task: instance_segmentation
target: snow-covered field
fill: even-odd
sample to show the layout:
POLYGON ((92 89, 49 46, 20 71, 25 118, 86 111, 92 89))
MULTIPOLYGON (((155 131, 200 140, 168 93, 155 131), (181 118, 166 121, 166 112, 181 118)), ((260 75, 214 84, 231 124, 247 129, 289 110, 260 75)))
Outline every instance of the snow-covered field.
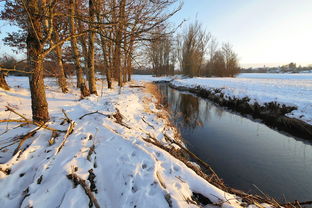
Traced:
POLYGON ((182 86, 190 88, 194 88, 198 86, 209 90, 218 88, 222 90, 222 93, 229 97, 242 98, 249 97, 251 103, 256 102, 260 104, 271 102, 275 102, 289 106, 296 106, 297 109, 286 115, 289 117, 296 118, 312 125, 312 74, 246 74, 239 74, 236 78, 199 78, 177 79, 170 83, 176 86, 182 86))
MULTIPOLYGON (((156 99, 149 93, 142 88, 123 87, 121 91, 117 88, 109 90, 104 87, 103 92, 100 81, 98 87, 99 96, 92 96, 79 102, 79 91, 73 88, 73 83, 69 94, 61 93, 54 80, 46 79, 48 103, 51 120, 47 125, 56 129, 65 130, 70 126, 67 122, 61 124, 65 117, 62 112, 62 108, 75 123, 74 131, 67 139, 63 148, 58 153, 57 150, 64 139, 64 132, 55 137, 55 143, 50 146, 48 142, 52 135, 52 131, 41 128, 36 134, 25 141, 14 156, 12 155, 19 142, 19 137, 38 127, 32 125, 20 126, 16 123, 0 123, 0 207, 46 207, 88 207, 89 199, 80 184, 75 187, 66 175, 74 173, 86 181, 88 187, 94 175, 95 186, 91 190, 98 190, 93 193, 101 207, 149 207, 199 207, 192 203, 192 192, 200 193, 208 198, 215 204, 224 207, 239 207, 240 204, 236 197, 221 190, 210 184, 179 160, 175 158, 165 151, 147 142, 146 138, 154 138, 165 146, 173 148, 177 146, 169 144, 165 139, 164 134, 173 139, 176 130, 168 124, 165 111, 156 107, 156 99), (117 108, 123 117, 122 124, 118 123, 113 115, 117 113, 117 108), (82 115, 96 111, 100 113, 88 115, 80 119, 82 115)), ((8 77, 8 83, 13 88, 9 91, 0 90, 0 119, 22 119, 18 116, 5 110, 5 106, 9 106, 25 116, 31 119, 30 95, 27 78, 19 77, 8 77)), ((201 80, 196 79, 192 80, 178 81, 182 84, 201 80)), ((131 84, 142 85, 142 81, 131 84)))
POLYGON ((238 78, 246 78, 263 79, 277 79, 296 80, 312 80, 312 73, 242 73, 235 76, 238 78))

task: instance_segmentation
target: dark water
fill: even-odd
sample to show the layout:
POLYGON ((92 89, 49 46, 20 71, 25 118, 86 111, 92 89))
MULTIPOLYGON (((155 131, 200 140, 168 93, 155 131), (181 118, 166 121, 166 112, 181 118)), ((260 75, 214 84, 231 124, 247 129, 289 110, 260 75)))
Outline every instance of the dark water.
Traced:
POLYGON ((172 89, 165 84, 158 84, 159 88, 164 98, 164 102, 168 105, 173 119, 175 123, 179 128, 184 139, 189 149, 212 166, 219 176, 224 179, 225 183, 230 186, 247 192, 260 194, 256 187, 266 194, 275 198, 282 202, 298 200, 303 201, 312 200, 312 143, 285 135, 273 130, 262 124, 229 112, 202 98, 172 89))

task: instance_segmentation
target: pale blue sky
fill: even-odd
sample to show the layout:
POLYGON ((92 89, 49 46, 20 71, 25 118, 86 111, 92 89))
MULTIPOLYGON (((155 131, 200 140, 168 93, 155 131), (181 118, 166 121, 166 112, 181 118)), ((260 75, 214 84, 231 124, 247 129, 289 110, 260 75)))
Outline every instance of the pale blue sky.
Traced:
POLYGON ((181 20, 184 18, 189 20, 189 22, 194 21, 196 18, 202 23, 206 30, 210 32, 221 42, 227 41, 231 43, 238 54, 242 65, 247 65, 254 64, 261 65, 265 64, 270 65, 285 64, 291 61, 302 64, 312 64, 312 0, 185 0, 183 10, 174 17, 175 21, 181 20))
MULTIPOLYGON (((274 65, 285 64, 291 62, 295 62, 303 65, 312 64, 312 0, 184 0, 184 7, 177 15, 172 18, 173 22, 178 22, 184 19, 188 20, 187 24, 196 19, 203 24, 204 28, 215 36, 219 42, 230 42, 239 56, 242 66, 254 64, 259 65, 274 65)), ((6 32, 13 29, 6 26, 0 20, 0 38, 2 39, 6 32)), ((4 46, 0 39, 0 54, 7 53, 12 53, 10 49, 4 46)))

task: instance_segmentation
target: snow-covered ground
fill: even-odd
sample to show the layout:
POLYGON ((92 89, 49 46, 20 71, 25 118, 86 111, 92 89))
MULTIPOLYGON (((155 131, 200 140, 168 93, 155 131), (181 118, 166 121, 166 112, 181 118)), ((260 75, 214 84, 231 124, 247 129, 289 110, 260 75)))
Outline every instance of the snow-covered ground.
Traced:
POLYGON ((170 76, 164 77, 157 77, 150 75, 132 75, 132 79, 138 81, 152 82, 157 81, 169 81, 173 79, 175 77, 170 76))
MULTIPOLYGON (((12 157, 13 151, 18 147, 19 137, 38 127, 32 125, 20 126, 16 123, 0 123, 0 207, 46 207, 89 207, 89 198, 79 184, 75 187, 66 175, 74 173, 86 181, 88 186, 94 173, 96 187, 92 188, 94 195, 101 207, 193 207, 199 207, 191 201, 192 192, 200 193, 208 198, 215 204, 224 207, 239 207, 240 204, 236 197, 217 188, 200 177, 183 163, 162 149, 153 145, 144 139, 153 137, 165 146, 172 148, 176 145, 171 145, 165 140, 164 133, 173 139, 176 130, 170 126, 164 110, 157 109, 156 100, 152 95, 143 88, 135 88, 125 87, 120 90, 116 87, 111 90, 102 87, 98 81, 98 88, 99 96, 92 96, 83 100, 79 100, 79 91, 75 90, 72 82, 70 93, 62 94, 53 79, 45 79, 51 121, 47 124, 54 129, 67 130, 69 123, 61 124, 65 117, 62 112, 62 108, 75 123, 74 131, 67 139, 63 148, 57 152, 64 139, 64 132, 55 137, 55 144, 49 145, 52 132, 42 128, 33 136, 26 140, 21 146, 16 154, 12 157), (122 124, 118 123, 113 115, 117 113, 117 108, 123 117, 122 124), (96 111, 100 113, 88 115, 80 119, 82 115, 96 111)), ((19 77, 8 77, 8 83, 13 88, 9 91, 0 90, 0 119, 22 119, 16 115, 5 110, 5 106, 9 106, 25 116, 31 119, 30 96, 27 78, 19 77)), ((178 81, 182 84, 192 82, 192 80, 178 81)), ((135 82, 134 85, 143 85, 143 82, 135 82)))
POLYGON ((241 73, 236 76, 238 78, 246 78, 263 79, 277 79, 296 80, 312 80, 312 73, 241 73))
POLYGON ((271 102, 275 102, 289 106, 296 106, 297 109, 286 115, 289 117, 296 118, 302 120, 307 123, 312 124, 312 74, 241 74, 234 78, 199 78, 177 79, 170 83, 176 86, 182 86, 190 88, 200 87, 209 90, 219 88, 228 97, 234 98, 232 97, 240 98, 249 97, 251 103, 256 102, 260 104, 271 102))

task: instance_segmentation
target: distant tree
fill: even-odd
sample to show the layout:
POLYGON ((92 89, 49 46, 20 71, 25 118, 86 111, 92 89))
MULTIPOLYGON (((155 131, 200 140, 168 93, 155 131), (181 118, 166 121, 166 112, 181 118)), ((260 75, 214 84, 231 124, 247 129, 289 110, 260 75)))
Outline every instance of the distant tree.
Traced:
POLYGON ((215 42, 216 41, 212 41, 209 47, 209 51, 210 57, 205 67, 205 72, 204 76, 209 76, 228 77, 232 77, 241 71, 240 70, 238 59, 236 54, 229 43, 225 43, 223 44, 221 49, 217 49, 217 46, 215 42))
POLYGON ((224 43, 222 47, 222 51, 224 58, 225 65, 225 69, 223 75, 224 76, 228 76, 232 77, 240 72, 240 68, 239 68, 237 55, 236 55, 231 46, 229 43, 224 43))
POLYGON ((215 52, 210 62, 212 69, 211 73, 213 76, 222 77, 226 76, 226 63, 224 55, 221 50, 219 50, 215 52))
POLYGON ((288 68, 291 69, 296 69, 297 67, 296 68, 296 63, 290 62, 292 63, 288 64, 288 68))
POLYGON ((208 52, 209 58, 206 65, 203 70, 202 76, 207 76, 209 77, 214 75, 213 72, 214 70, 212 62, 214 56, 218 49, 218 43, 216 39, 217 38, 212 37, 210 41, 209 40, 208 48, 208 52))
POLYGON ((183 73, 191 77, 195 76, 199 76, 201 74, 200 70, 203 64, 206 51, 207 45, 211 37, 210 33, 206 33, 203 29, 200 23, 196 22, 194 23, 189 25, 189 26, 186 32, 182 37, 182 46, 180 54, 181 56, 180 60, 183 73))
POLYGON ((152 67, 153 71, 156 76, 160 76, 173 74, 176 57, 176 54, 173 41, 169 34, 164 33, 164 29, 158 28, 156 32, 153 35, 147 45, 147 57, 152 65, 152 67))

